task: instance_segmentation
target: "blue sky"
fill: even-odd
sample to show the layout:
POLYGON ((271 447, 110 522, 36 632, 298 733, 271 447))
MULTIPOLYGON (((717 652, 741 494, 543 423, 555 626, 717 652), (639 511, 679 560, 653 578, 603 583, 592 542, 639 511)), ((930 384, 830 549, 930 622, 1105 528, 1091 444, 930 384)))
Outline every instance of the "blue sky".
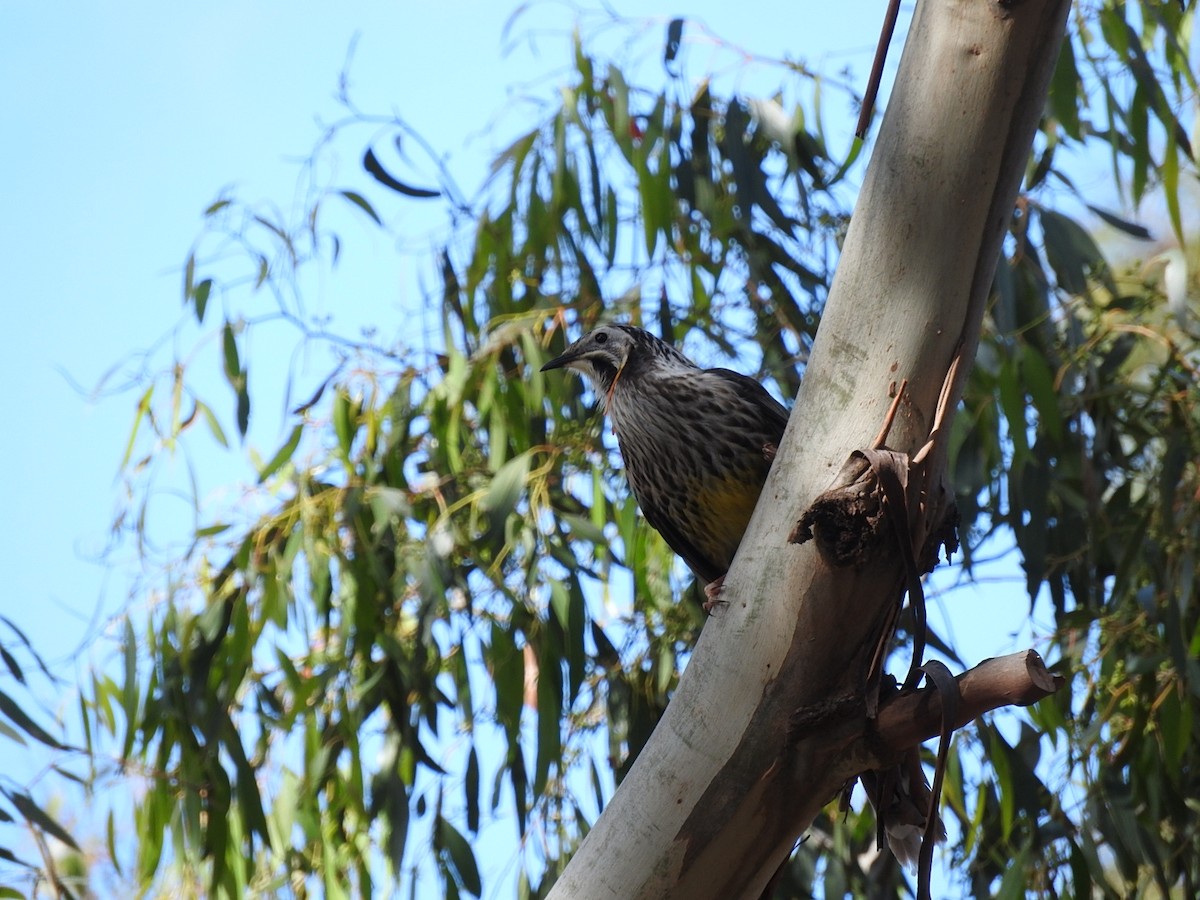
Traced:
MULTIPOLYGON (((244 197, 292 201, 299 165, 320 132, 316 121, 338 115, 333 96, 351 41, 358 36, 351 78, 358 104, 372 110, 394 109, 448 156, 449 166, 468 193, 483 178, 490 156, 521 123, 519 99, 553 84, 538 78, 568 59, 563 37, 575 14, 563 4, 535 5, 514 33, 535 35, 505 53, 501 35, 512 9, 505 3, 239 3, 217 0, 206 4, 3 4, 0 8, 0 85, 4 86, 5 139, 0 146, 5 181, 0 208, 0 270, 4 275, 6 326, 0 334, 0 405, 9 468, 0 495, 9 523, 0 546, 7 576, 0 612, 16 621, 61 674, 71 680, 88 659, 104 659, 103 622, 124 607, 133 566, 100 562, 121 497, 117 472, 138 398, 132 391, 94 399, 86 395, 113 366, 159 341, 184 314, 180 290, 182 264, 201 226, 201 212, 230 184, 244 197)), ((884 4, 859 0, 838 4, 689 3, 689 13, 726 39, 769 57, 797 56, 831 72, 850 65, 863 85, 884 4)), ((378 322, 386 331, 398 327, 402 310, 418 296, 416 271, 400 262, 390 242, 364 227, 346 234, 359 256, 353 281, 331 292, 330 312, 338 323, 378 322)), ((970 660, 1015 649, 1010 634, 1023 629, 1028 604, 1018 583, 1003 602, 970 590, 953 595, 968 611, 951 626, 970 660)), ((666 21, 680 10, 656 2, 613 2, 619 13, 649 17, 644 46, 656 66, 666 21)), ((698 30, 688 29, 689 75, 716 59, 740 88, 753 91, 756 74, 716 55, 698 30)), ((242 450, 202 465, 206 491, 252 474, 242 450)), ((256 417, 248 447, 269 456, 285 435, 279 409, 256 417)), ((439 221, 417 218, 403 227, 416 238, 439 221)), ((835 114, 830 120, 846 145, 854 123, 835 114)), ((359 177, 356 158, 345 159, 346 178, 359 177)), ((19 765, 2 745, 0 768, 19 765)))

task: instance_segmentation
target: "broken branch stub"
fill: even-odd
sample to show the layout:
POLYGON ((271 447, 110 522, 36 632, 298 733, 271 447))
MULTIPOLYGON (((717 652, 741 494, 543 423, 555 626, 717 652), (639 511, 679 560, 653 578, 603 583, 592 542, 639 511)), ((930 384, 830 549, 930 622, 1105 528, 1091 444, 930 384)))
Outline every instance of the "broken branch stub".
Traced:
MULTIPOLYGON (((957 708, 950 723, 954 730, 962 727, 989 711, 1008 706, 1029 706, 1054 693, 1066 683, 1062 675, 1051 673, 1037 651, 1030 650, 985 660, 955 678, 958 685, 957 708)), ((892 748, 898 750, 913 746, 938 734, 941 728, 942 702, 940 693, 932 686, 911 693, 901 694, 882 705, 874 722, 874 740, 876 748, 892 748)))
MULTIPOLYGON (((864 767, 880 768, 897 763, 905 751, 939 734, 942 727, 942 694, 931 684, 912 692, 895 693, 884 700, 874 718, 868 719, 864 698, 859 694, 846 694, 794 712, 789 723, 789 743, 793 745, 819 736, 828 746, 824 749, 840 757, 857 759, 864 767)), ((993 710, 1009 706, 1030 706, 1059 690, 1066 682, 1064 676, 1051 672, 1035 649, 1030 649, 1000 657, 988 658, 956 677, 958 700, 949 723, 956 730, 993 710)))
MULTIPOLYGON (((881 465, 888 467, 905 490, 910 482, 911 465, 907 454, 882 448, 870 451, 859 450, 852 453, 830 486, 815 499, 797 521, 788 539, 790 543, 801 544, 814 539, 823 559, 834 567, 860 567, 877 562, 884 547, 891 544, 891 529, 885 519, 885 496, 879 473, 881 465)), ((946 490, 939 484, 935 505, 927 519, 934 525, 914 548, 919 572, 925 575, 936 566, 943 546, 948 557, 958 549, 957 527, 958 513, 946 490)))

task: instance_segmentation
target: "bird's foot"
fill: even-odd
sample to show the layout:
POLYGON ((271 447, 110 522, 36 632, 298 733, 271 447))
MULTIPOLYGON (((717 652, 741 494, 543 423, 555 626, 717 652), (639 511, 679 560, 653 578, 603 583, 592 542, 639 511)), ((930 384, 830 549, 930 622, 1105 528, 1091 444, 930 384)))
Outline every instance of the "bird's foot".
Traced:
POLYGON ((761 449, 764 460, 772 463, 777 453, 778 448, 776 444, 769 442, 763 444, 761 449))
POLYGON ((716 579, 708 584, 704 588, 704 592, 706 599, 702 605, 705 613, 711 615, 714 608, 727 602, 719 597, 722 589, 725 576, 721 575, 716 579))

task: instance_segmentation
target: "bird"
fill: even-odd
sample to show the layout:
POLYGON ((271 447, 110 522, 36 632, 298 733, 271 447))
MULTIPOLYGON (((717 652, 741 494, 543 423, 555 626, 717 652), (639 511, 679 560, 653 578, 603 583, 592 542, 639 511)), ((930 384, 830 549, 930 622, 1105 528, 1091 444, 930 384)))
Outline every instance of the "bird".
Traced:
MULTIPOLYGON (((644 517, 705 585, 707 613, 718 603, 721 584, 738 549, 788 423, 789 411, 754 378, 723 368, 703 369, 674 347, 642 329, 626 325, 603 325, 581 337, 540 368, 544 372, 567 367, 583 375, 603 402, 617 440, 628 481, 644 517)), ((917 754, 908 756, 891 774, 865 773, 868 793, 892 852, 904 863, 915 866, 926 819, 933 803, 917 754), (891 796, 882 797, 885 784, 891 796)), ((943 841, 946 833, 939 816, 934 837, 943 841)))
POLYGON ((589 331, 540 368, 542 372, 564 368, 583 374, 603 403, 616 437, 628 482, 645 519, 705 586, 705 610, 711 612, 755 507, 788 421, 789 411, 755 379, 725 368, 702 368, 671 345, 638 327, 608 323, 589 331))

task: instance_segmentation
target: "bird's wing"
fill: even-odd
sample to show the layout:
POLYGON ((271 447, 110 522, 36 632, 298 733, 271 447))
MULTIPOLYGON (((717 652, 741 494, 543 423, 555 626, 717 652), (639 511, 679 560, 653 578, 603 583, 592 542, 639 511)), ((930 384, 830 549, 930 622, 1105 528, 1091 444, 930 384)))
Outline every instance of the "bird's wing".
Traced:
POLYGON ((760 382, 749 376, 724 368, 705 369, 705 374, 719 377, 735 388, 740 399, 754 406, 761 415, 767 432, 775 434, 775 444, 781 439, 789 418, 789 412, 779 401, 774 398, 760 382))
POLYGON ((690 570, 705 583, 711 582, 725 574, 725 569, 702 552, 672 521, 669 516, 660 516, 643 504, 639 497, 639 505, 647 522, 660 534, 670 548, 681 557, 690 570))

